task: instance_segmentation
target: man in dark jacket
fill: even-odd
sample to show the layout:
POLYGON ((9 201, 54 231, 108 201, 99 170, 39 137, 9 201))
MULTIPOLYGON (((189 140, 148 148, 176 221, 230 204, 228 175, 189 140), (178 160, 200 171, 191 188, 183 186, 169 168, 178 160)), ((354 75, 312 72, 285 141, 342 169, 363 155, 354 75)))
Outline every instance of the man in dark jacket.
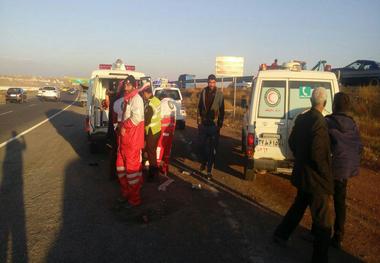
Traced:
POLYGON ((217 90, 216 83, 216 76, 211 74, 208 78, 208 86, 201 91, 198 106, 198 114, 197 118, 199 134, 200 157, 201 165, 200 169, 203 173, 207 166, 207 179, 212 179, 212 170, 215 160, 216 151, 218 143, 220 129, 222 128, 224 119, 224 100, 223 93, 217 90))
POLYGON ((335 185, 334 198, 335 219, 334 228, 334 235, 332 241, 332 245, 337 248, 341 248, 341 243, 343 239, 344 231, 344 226, 346 215, 346 202, 345 204, 346 195, 347 179, 351 177, 359 174, 360 158, 363 147, 361 141, 359 131, 357 125, 351 117, 347 115, 350 110, 351 105, 349 96, 342 92, 340 92, 334 95, 333 114, 326 117, 331 142, 332 158, 332 166, 334 178, 334 187, 335 185))
POLYGON ((325 88, 317 88, 313 90, 311 99, 312 107, 310 110, 302 114, 296 119, 294 127, 289 138, 289 145, 293 153, 295 160, 291 182, 297 189, 297 195, 293 204, 274 233, 274 241, 278 243, 285 244, 288 239, 301 220, 307 207, 310 207, 313 223, 312 232, 314 236, 314 240, 312 262, 328 262, 328 249, 330 240, 333 217, 332 210, 332 195, 334 190, 333 179, 331 168, 331 160, 330 143, 326 121, 323 116, 322 112, 326 104, 327 94, 325 88))

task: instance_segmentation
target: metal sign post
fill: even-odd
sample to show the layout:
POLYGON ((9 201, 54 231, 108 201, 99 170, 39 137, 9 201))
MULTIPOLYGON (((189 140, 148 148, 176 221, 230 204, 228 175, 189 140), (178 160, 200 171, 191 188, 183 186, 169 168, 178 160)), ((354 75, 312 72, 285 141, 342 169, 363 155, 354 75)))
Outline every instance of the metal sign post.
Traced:
POLYGON ((235 120, 236 105, 236 77, 232 80, 234 80, 234 95, 233 110, 233 116, 235 120))

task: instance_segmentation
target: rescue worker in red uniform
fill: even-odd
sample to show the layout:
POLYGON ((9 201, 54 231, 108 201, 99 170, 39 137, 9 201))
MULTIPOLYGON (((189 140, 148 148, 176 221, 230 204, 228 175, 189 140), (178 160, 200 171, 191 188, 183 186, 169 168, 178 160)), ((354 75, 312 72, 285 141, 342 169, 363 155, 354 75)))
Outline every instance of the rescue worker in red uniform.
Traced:
POLYGON ((118 207, 130 208, 141 204, 140 190, 143 182, 141 158, 141 153, 144 146, 144 103, 136 88, 136 79, 131 75, 124 80, 124 96, 114 102, 114 111, 117 116, 118 121, 117 136, 118 145, 116 167, 118 177, 121 187, 121 197, 118 201, 118 207))
POLYGON ((161 100, 161 136, 158 143, 157 152, 157 161, 160 167, 160 171, 164 174, 167 175, 168 172, 170 156, 172 144, 173 139, 176 125, 176 110, 175 101, 170 98, 165 98, 161 100))

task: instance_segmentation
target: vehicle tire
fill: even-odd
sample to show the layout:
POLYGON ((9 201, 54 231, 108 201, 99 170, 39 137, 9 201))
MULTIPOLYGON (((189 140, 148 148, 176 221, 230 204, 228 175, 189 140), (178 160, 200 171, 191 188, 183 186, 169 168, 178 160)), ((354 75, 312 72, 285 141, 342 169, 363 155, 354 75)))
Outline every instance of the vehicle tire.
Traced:
POLYGON ((253 159, 251 159, 246 156, 245 156, 244 173, 244 179, 248 181, 254 181, 256 178, 256 173, 254 169, 253 159))
POLYGON ((91 154, 95 154, 98 153, 98 144, 90 138, 92 137, 90 135, 89 138, 89 149, 91 154))
POLYGON ((177 124, 178 129, 180 130, 184 130, 186 126, 186 125, 185 121, 178 121, 177 124))

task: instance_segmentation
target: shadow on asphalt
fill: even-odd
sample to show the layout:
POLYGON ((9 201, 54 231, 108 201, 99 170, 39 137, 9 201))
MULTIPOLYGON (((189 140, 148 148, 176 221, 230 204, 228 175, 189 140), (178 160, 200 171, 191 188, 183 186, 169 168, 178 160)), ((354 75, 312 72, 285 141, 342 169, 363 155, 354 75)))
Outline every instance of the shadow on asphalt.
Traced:
MULTIPOLYGON (((142 191, 143 205, 136 211, 113 211, 112 208, 119 191, 119 187, 116 181, 109 181, 109 166, 107 153, 91 155, 87 146, 86 136, 83 130, 83 115, 72 111, 66 111, 50 122, 61 136, 71 145, 78 157, 66 165, 64 182, 62 220, 61 227, 47 257, 46 262, 238 262, 249 262, 247 245, 241 242, 242 236, 257 240, 255 236, 260 229, 274 228, 276 223, 280 220, 279 216, 263 208, 247 205, 225 191, 221 191, 226 199, 235 205, 230 209, 238 215, 243 211, 249 215, 250 222, 244 222, 243 227, 247 229, 247 233, 239 233, 226 221, 224 212, 211 192, 205 190, 200 191, 191 189, 191 184, 176 176, 170 175, 175 181, 165 192, 160 192, 156 189, 161 182, 145 183, 142 191)), ((301 257, 293 249, 289 251, 281 249, 267 242, 255 242, 254 247, 263 253, 262 257, 265 262, 274 256, 281 258, 281 253, 286 254, 287 262, 304 262, 306 257, 301 257)), ((192 158, 189 151, 177 146, 172 156, 185 159, 192 158)), ((339 262, 360 262, 342 251, 338 256, 334 253, 334 258, 339 258, 339 262)), ((228 164, 219 163, 226 173, 232 172, 228 164)), ((176 136, 175 142, 176 146, 182 143, 176 136)), ((195 129, 188 128, 186 132, 195 133, 195 129)), ((265 235, 263 239, 270 239, 271 235, 265 235)), ((45 114, 50 117, 52 111, 45 114)), ((232 163, 238 163, 237 157, 232 163)), ((179 162, 172 164, 179 166, 179 162)), ((224 138, 233 142, 230 138, 224 138)))
MULTIPOLYGON (((222 135, 220 135, 215 164, 215 168, 223 172, 241 179, 243 178, 242 172, 231 167, 236 166, 243 167, 243 160, 241 152, 239 150, 240 145, 240 141, 233 138, 222 135)), ((198 134, 198 129, 191 127, 187 126, 185 130, 181 131, 177 131, 177 133, 181 133, 183 138, 185 142, 191 141, 191 145, 188 146, 187 149, 183 149, 177 152, 175 156, 176 159, 188 159, 192 161, 198 161, 197 157, 199 153, 201 147, 205 147, 199 144, 197 136, 198 134), (196 156, 190 155, 190 152, 196 154, 196 156)), ((176 143, 181 143, 180 141, 176 143)), ((177 144, 175 145, 177 148, 177 144)))
MULTIPOLYGON (((26 149, 26 144, 23 136, 18 139, 13 141, 6 146, 5 153, 5 157, 3 161, 3 168, 2 178, 0 178, 0 262, 10 262, 11 260, 14 262, 28 262, 28 252, 27 247, 25 214, 23 184, 23 153, 26 149)), ((13 131, 11 137, 17 136, 17 132, 13 131)))

